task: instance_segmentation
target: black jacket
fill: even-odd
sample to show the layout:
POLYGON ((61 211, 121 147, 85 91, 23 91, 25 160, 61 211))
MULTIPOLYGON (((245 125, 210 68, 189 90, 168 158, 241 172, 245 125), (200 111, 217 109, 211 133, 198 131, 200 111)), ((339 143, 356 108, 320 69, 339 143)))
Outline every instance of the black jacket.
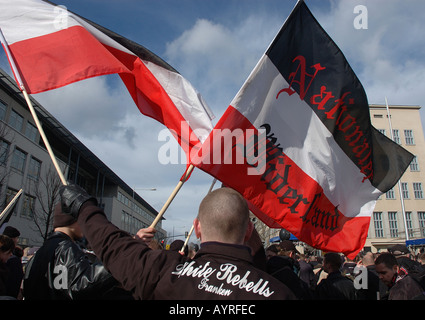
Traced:
POLYGON ((23 291, 26 300, 39 300, 50 299, 57 300, 80 299, 95 299, 102 298, 103 294, 114 288, 117 282, 104 267, 101 263, 92 263, 86 253, 68 236, 61 232, 54 232, 47 240, 28 263, 25 273, 23 291))
POLYGON ((352 280, 344 276, 339 272, 333 272, 328 274, 327 278, 322 280, 318 285, 315 292, 315 298, 319 300, 357 300, 357 294, 352 280))
POLYGON ((7 280, 9 275, 9 271, 6 265, 6 264, 1 261, 0 262, 0 297, 3 296, 7 296, 7 280))
POLYGON ((78 221, 87 239, 97 255, 115 278, 122 284, 125 290, 131 291, 136 299, 174 300, 239 299, 249 300, 256 299, 295 299, 293 293, 284 285, 264 271, 258 269, 253 266, 253 258, 248 247, 241 245, 237 245, 214 242, 202 243, 200 249, 193 259, 181 255, 177 252, 161 250, 152 250, 144 242, 134 238, 109 222, 101 209, 92 205, 82 207, 79 216, 78 221))
POLYGON ((267 272, 274 277, 283 283, 293 292, 297 299, 304 300, 309 300, 312 298, 310 290, 308 286, 304 281, 300 279, 299 275, 299 266, 297 262, 293 259, 287 256, 272 256, 267 262, 267 272))

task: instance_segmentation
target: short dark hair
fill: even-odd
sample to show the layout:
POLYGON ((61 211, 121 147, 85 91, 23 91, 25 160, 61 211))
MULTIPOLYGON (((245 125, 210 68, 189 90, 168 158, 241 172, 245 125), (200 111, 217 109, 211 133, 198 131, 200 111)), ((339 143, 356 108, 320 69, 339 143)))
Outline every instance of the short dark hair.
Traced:
POLYGON ((382 264, 384 264, 387 268, 391 269, 394 265, 398 265, 398 263, 396 257, 392 254, 388 252, 383 252, 385 253, 380 254, 375 261, 375 265, 382 264))
POLYGON ((13 240, 9 237, 6 235, 0 235, 0 251, 2 252, 6 252, 11 251, 15 248, 15 244, 13 240))
POLYGON ((329 264, 332 269, 334 270, 338 270, 341 268, 342 262, 342 258, 338 253, 334 253, 330 252, 331 253, 326 253, 324 257, 325 260, 324 263, 329 264))

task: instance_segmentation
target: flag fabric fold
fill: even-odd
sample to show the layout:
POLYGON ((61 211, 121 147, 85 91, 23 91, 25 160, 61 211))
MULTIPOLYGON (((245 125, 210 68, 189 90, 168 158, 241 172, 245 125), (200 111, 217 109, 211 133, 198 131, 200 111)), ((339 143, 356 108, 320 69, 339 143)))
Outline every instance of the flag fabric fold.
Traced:
POLYGON ((299 239, 317 248, 327 251, 340 252, 353 257, 362 249, 366 239, 371 217, 377 198, 395 185, 414 156, 380 133, 371 125, 368 102, 363 87, 340 50, 315 19, 304 2, 299 1, 279 32, 201 148, 195 165, 214 176, 224 184, 237 190, 248 200, 251 211, 270 227, 286 229, 299 239))
POLYGON ((16 64, 27 93, 37 93, 61 87, 74 82, 98 76, 118 73, 141 113, 158 121, 169 128, 186 153, 189 162, 190 150, 204 141, 213 127, 211 121, 213 114, 201 96, 185 78, 163 60, 142 46, 80 16, 50 2, 39 0, 15 0, 12 5, 9 0, 0 0, 0 27, 8 44, 12 57, 16 64))

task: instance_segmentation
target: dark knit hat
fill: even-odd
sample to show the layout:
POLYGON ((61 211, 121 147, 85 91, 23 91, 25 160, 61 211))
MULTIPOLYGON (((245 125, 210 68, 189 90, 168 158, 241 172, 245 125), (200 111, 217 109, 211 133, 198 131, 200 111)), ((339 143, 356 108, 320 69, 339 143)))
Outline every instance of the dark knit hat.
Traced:
POLYGON ((299 252, 296 248, 293 242, 289 240, 284 240, 280 242, 279 246, 281 250, 286 251, 290 251, 294 252, 299 253, 299 252))
MULTIPOLYGON (((185 242, 182 240, 175 240, 170 244, 169 251, 173 251, 180 252, 180 251, 183 246, 185 242)), ((184 253, 184 255, 188 256, 188 248, 189 247, 185 246, 184 253)))
POLYGON ((401 244, 397 244, 389 248, 388 249, 389 252, 396 256, 410 253, 409 248, 408 250, 407 246, 401 244))
POLYGON ((6 226, 6 227, 3 232, 3 235, 5 235, 11 238, 15 238, 20 236, 20 232, 15 228, 11 226, 6 226))
POLYGON ((77 221, 78 220, 69 214, 66 214, 62 212, 61 203, 58 203, 55 208, 54 213, 53 222, 53 226, 54 228, 61 227, 65 227, 70 225, 77 221))

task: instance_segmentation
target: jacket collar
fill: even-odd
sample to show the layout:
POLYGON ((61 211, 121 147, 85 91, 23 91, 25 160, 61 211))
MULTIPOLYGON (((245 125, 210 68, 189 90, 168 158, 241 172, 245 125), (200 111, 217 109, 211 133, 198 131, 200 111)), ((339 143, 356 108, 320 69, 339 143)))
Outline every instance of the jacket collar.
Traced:
POLYGON ((73 241, 68 235, 62 232, 58 231, 54 231, 47 239, 57 238, 70 239, 68 240, 73 241))
POLYGON ((233 260, 243 260, 251 264, 253 263, 253 259, 250 248, 244 245, 231 244, 227 243, 216 242, 210 241, 212 242, 203 242, 200 247, 200 249, 197 253, 195 257, 196 258, 203 255, 211 254, 216 255, 225 256, 233 260))

